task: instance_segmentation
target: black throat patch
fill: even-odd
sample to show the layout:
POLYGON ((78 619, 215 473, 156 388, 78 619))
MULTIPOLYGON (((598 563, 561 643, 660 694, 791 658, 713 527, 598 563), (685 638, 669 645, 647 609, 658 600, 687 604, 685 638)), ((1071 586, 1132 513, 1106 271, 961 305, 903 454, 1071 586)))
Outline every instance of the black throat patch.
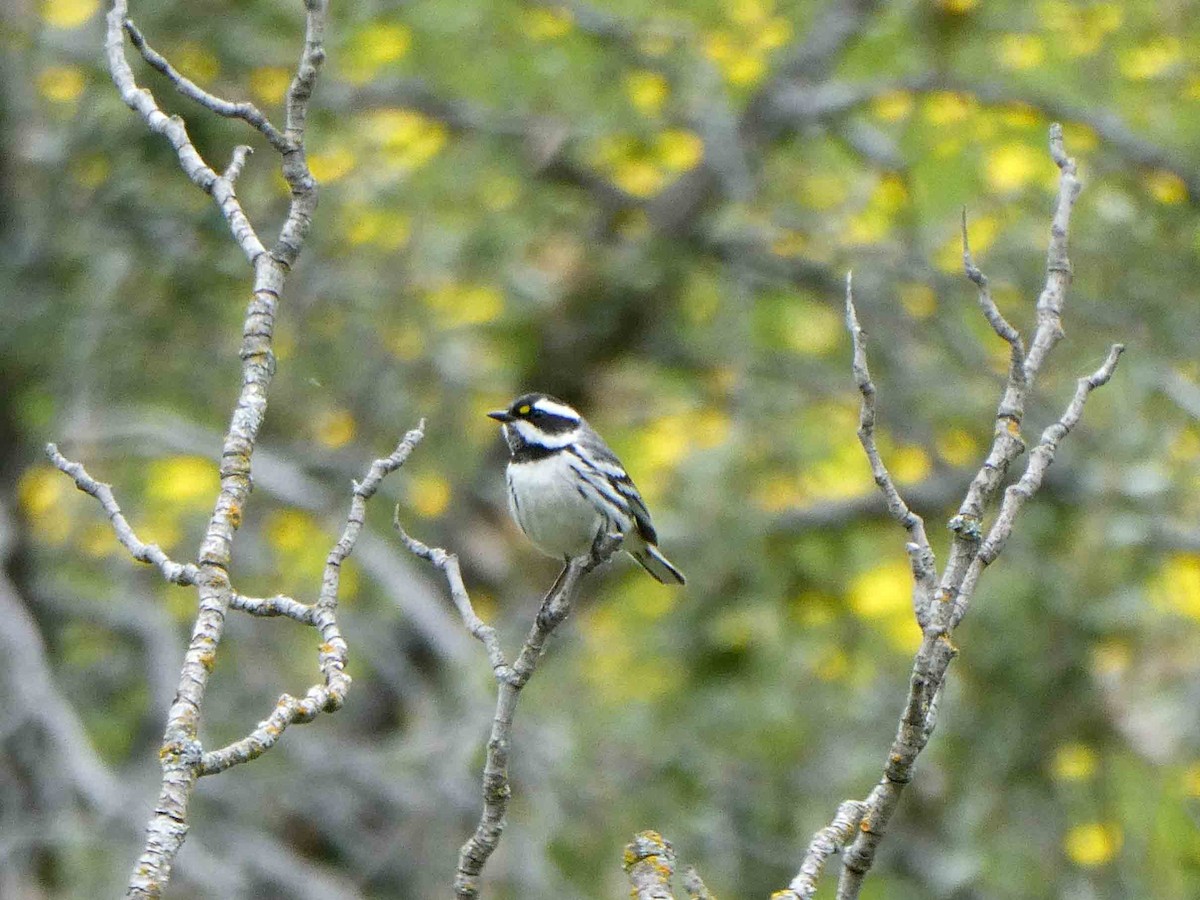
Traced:
POLYGON ((547 458, 563 451, 567 447, 549 447, 542 445, 522 442, 519 446, 511 449, 511 463, 525 463, 538 461, 547 458))

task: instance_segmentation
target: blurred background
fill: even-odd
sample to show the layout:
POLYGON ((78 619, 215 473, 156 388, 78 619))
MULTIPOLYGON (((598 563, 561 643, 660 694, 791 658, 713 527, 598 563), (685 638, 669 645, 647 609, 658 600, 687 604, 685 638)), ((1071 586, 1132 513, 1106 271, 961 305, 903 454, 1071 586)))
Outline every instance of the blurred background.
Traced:
MULTIPOLYGON (((689 576, 685 590, 661 588, 625 559, 592 578, 518 709, 509 828, 485 875, 489 898, 622 897, 621 848, 636 829, 659 828, 721 897, 762 897, 791 880, 812 832, 876 782, 897 723, 915 644, 903 531, 885 518, 855 436, 857 405, 842 314, 844 272, 852 267, 879 397, 884 456, 943 553, 949 519, 989 440, 1006 357, 960 271, 960 210, 1001 309, 1020 328, 1032 326, 1057 175, 1046 150, 1048 123, 1061 119, 1085 184, 1073 221, 1066 339, 1048 363, 1025 421, 1030 439, 1061 412, 1075 385, 1118 339, 1130 347, 1112 383, 1094 396, 965 621, 941 716, 864 898, 1187 898, 1200 896, 1200 362, 1200 63, 1200 13, 1195 2, 871 2, 370 0, 336 3, 308 141, 322 199, 311 237, 280 306, 277 378, 234 561, 241 592, 315 598, 323 559, 344 520, 351 481, 423 416, 428 438, 377 498, 342 589, 354 687, 344 711, 293 731, 266 758, 200 783, 171 897, 446 897, 458 848, 478 818, 480 765, 495 692, 484 655, 458 623, 435 572, 405 555, 388 526, 394 502, 414 535, 459 552, 477 606, 515 649, 556 569, 510 523, 503 496, 504 446, 485 412, 532 388, 576 403, 624 460, 652 507, 665 551, 689 576)), ((87 898, 120 894, 158 788, 157 748, 194 612, 195 596, 125 558, 97 505, 42 460, 48 439, 110 483, 142 538, 193 559, 216 491, 216 457, 238 384, 237 352, 250 272, 211 202, 183 178, 169 147, 122 105, 103 68, 100 0, 11 0, 1 11, 0 539, 0 896, 87 898)), ((203 87, 257 103, 276 120, 303 31, 300 2, 197 0, 132 8, 146 38, 203 87)), ((266 714, 281 691, 300 693, 318 676, 312 633, 289 622, 230 617, 203 718, 207 747, 237 739, 266 714)), ((237 188, 264 240, 276 232, 287 198, 274 156, 251 130, 192 108, 131 53, 136 73, 219 168, 236 142, 259 145, 237 188)))

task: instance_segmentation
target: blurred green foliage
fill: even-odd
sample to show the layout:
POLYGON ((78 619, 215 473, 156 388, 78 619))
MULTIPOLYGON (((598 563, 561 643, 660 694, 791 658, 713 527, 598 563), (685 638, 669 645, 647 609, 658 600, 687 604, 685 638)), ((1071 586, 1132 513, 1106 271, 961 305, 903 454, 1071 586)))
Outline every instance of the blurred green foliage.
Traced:
MULTIPOLYGON (((1006 356, 960 274, 959 211, 1003 313, 1022 328, 1032 324, 1056 175, 1045 147, 1048 122, 1061 118, 1086 186, 1073 219, 1068 336, 1050 362, 1025 426, 1031 440, 1117 339, 1130 346, 1115 381, 1094 397, 965 622, 940 720, 864 898, 1186 898, 1200 895, 1200 653, 1200 290, 1197 286, 1200 20, 1195 3, 816 3, 761 0, 575 5, 375 0, 333 6, 329 51, 308 145, 323 194, 312 237, 280 308, 277 376, 262 446, 285 470, 261 477, 236 547, 239 590, 312 598, 353 478, 423 415, 429 436, 369 515, 387 547, 391 502, 417 536, 460 552, 480 610, 516 642, 555 568, 520 539, 503 506, 501 442, 483 412, 530 388, 576 402, 621 455, 651 504, 667 552, 689 575, 687 590, 666 591, 623 562, 589 582, 588 598, 529 687, 518 716, 510 827, 488 872, 491 897, 618 896, 620 847, 636 829, 659 828, 722 896, 763 896, 792 878, 810 834, 877 780, 903 699, 914 642, 902 532, 882 518, 855 435, 857 407, 841 319, 843 272, 852 267, 880 400, 883 453, 944 552, 943 529, 988 439, 1006 356), (803 43, 831 14, 856 23, 844 48, 803 43)), ((98 0, 47 0, 3 13, 3 241, 0 387, 5 501, 20 513, 20 545, 9 567, 45 638, 59 688, 74 703, 98 754, 128 785, 133 822, 150 808, 158 734, 195 599, 127 563, 94 504, 39 460, 43 442, 58 439, 114 488, 140 534, 182 559, 195 551, 213 495, 219 435, 230 411, 248 272, 215 208, 179 174, 171 149, 124 109, 101 66, 98 0)), ((379 566, 350 564, 342 588, 355 687, 343 713, 290 733, 268 758, 200 785, 186 858, 245 868, 246 834, 282 848, 292 872, 331 878, 346 897, 442 896, 458 845, 473 825, 491 689, 482 652, 424 630, 402 598, 442 586, 405 560, 401 582, 381 583, 379 566)), ((14 835, 0 864, 22 896, 89 897, 118 890, 139 841, 134 827, 96 830, 96 813, 55 783, 42 737, 6 726, 0 825, 14 835)), ((133 5, 148 40, 203 86, 229 98, 251 98, 276 118, 301 35, 298 1, 133 5)), ((289 624, 232 619, 205 717, 208 744, 233 740, 316 675, 312 638, 289 624)), ((134 66, 215 167, 253 134, 186 105, 155 72, 134 66)), ((272 153, 262 145, 237 186, 251 219, 268 235, 287 201, 272 153)), ((260 864, 238 882, 247 896, 296 896, 286 876, 260 864)), ((176 895, 206 895, 183 866, 176 895)))

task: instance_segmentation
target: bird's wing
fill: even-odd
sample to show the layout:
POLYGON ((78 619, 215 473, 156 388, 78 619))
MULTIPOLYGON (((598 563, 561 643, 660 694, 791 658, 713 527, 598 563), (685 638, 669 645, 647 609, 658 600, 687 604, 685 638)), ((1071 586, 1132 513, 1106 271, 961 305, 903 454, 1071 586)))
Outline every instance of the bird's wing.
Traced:
POLYGON ((585 426, 577 446, 577 455, 586 466, 605 479, 623 500, 633 518, 638 536, 650 544, 657 544, 657 536, 648 509, 638 490, 618 458, 593 429, 585 426))

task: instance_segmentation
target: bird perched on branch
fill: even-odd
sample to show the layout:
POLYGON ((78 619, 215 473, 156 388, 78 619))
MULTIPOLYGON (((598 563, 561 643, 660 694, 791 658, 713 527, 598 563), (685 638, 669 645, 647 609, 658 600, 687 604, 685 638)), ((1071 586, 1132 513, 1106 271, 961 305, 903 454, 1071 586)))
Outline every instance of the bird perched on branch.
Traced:
POLYGON ((616 455, 573 407, 544 393, 527 393, 515 399, 508 409, 489 412, 488 416, 499 421, 511 455, 506 474, 510 511, 522 530, 543 553, 565 560, 587 553, 601 533, 621 533, 623 548, 661 583, 684 584, 684 575, 657 549, 657 536, 644 501, 616 455))

